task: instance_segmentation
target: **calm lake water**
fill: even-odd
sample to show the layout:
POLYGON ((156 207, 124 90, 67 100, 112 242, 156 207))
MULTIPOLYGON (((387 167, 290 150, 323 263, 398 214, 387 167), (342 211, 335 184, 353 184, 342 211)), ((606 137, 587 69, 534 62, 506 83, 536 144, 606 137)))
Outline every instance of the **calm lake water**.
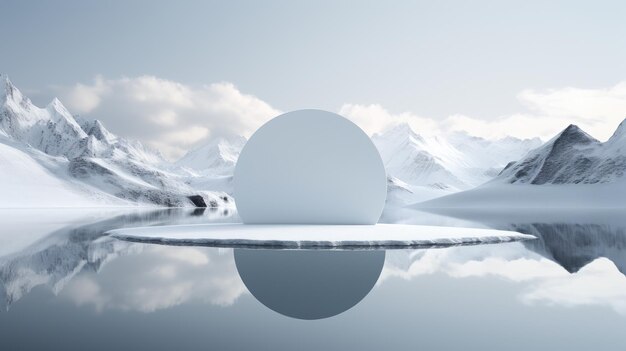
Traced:
POLYGON ((175 247, 125 242, 104 236, 105 231, 120 227, 170 224, 238 221, 236 214, 224 210, 169 210, 117 211, 93 210, 0 210, 0 350, 174 350, 310 349, 339 350, 354 349, 493 350, 624 350, 626 338, 626 219, 619 211, 554 211, 538 213, 481 213, 461 212, 436 214, 405 210, 390 211, 382 217, 384 222, 477 227, 514 230, 538 236, 538 240, 501 244, 413 250, 363 251, 286 251, 175 247))

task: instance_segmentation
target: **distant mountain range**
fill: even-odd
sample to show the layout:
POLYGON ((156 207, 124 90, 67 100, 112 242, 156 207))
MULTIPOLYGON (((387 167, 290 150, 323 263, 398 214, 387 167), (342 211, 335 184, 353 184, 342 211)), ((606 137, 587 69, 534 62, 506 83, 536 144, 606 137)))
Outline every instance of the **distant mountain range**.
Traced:
POLYGON ((498 140, 487 140, 459 132, 443 136, 425 137, 414 132, 408 124, 401 124, 382 133, 374 135, 372 139, 380 153, 389 175, 411 185, 426 186, 443 189, 458 190, 466 190, 479 185, 493 178, 512 160, 516 160, 525 155, 528 151, 541 145, 539 138, 522 140, 510 137, 498 140))
MULTIPOLYGON (((149 149, 138 142, 121 138, 108 131, 101 121, 72 116, 59 100, 55 99, 44 108, 37 107, 14 86, 6 76, 0 76, 0 159, 4 168, 0 175, 1 207, 64 207, 150 204, 164 206, 232 206, 232 179, 237 158, 246 141, 243 137, 213 139, 173 163, 166 162, 157 151, 149 149)), ((436 199, 428 205, 447 207, 446 201, 458 206, 474 206, 467 198, 477 194, 481 206, 502 202, 501 189, 516 189, 523 197, 533 193, 549 193, 543 187, 524 190, 509 187, 516 185, 610 184, 623 182, 626 168, 626 126, 623 122, 607 142, 601 143, 572 124, 544 145, 538 138, 522 140, 510 137, 497 140, 489 140, 471 136, 460 132, 436 136, 419 135, 407 124, 401 124, 372 137, 386 167, 388 176, 388 201, 402 205, 436 199)), ((531 206, 535 198, 518 204, 531 206)))
POLYGON ((176 165, 198 172, 203 172, 209 175, 232 175, 240 152, 248 139, 240 136, 229 139, 225 138, 220 138, 212 140, 198 148, 187 153, 182 158, 175 162, 176 165))
MULTIPOLYGON (((541 145, 540 138, 522 140, 510 137, 493 141, 467 135, 463 133, 456 133, 445 136, 425 137, 414 132, 408 124, 400 124, 382 133, 373 136, 372 140, 380 152, 388 174, 389 198, 405 203, 439 196, 475 187, 493 178, 512 160, 518 159, 532 149, 541 145)), ((226 191, 232 191, 231 180, 237 158, 245 142, 243 137, 230 138, 222 138, 210 141, 206 144, 188 153, 175 164, 190 171, 189 183, 196 187, 209 186, 226 191)))

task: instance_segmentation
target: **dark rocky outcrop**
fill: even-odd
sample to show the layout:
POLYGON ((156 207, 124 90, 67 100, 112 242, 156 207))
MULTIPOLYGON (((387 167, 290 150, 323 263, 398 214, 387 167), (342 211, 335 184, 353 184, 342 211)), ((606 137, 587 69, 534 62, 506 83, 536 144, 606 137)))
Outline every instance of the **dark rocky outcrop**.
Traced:
POLYGON ((201 195, 192 195, 187 197, 191 200, 193 204, 197 207, 202 208, 206 208, 207 206, 207 205, 204 199, 201 195))

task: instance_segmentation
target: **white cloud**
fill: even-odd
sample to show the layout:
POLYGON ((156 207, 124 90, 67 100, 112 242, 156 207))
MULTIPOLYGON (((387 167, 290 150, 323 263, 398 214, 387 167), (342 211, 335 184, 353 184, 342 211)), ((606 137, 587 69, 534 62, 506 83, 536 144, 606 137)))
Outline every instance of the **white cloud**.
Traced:
POLYGON ((136 139, 159 149, 171 158, 177 158, 205 138, 236 135, 248 136, 262 124, 281 112, 254 96, 242 93, 231 83, 217 83, 195 87, 151 76, 144 76, 131 78, 109 79, 99 76, 90 84, 78 84, 62 91, 63 99, 71 110, 103 121, 107 127, 117 134, 136 139))
POLYGON ((65 100, 73 110, 79 113, 88 113, 97 108, 101 101, 101 96, 108 93, 110 85, 106 84, 102 76, 97 76, 94 80, 93 84, 89 85, 86 85, 78 83, 70 90, 66 93, 65 100))
POLYGON ((508 136, 512 136, 524 139, 537 137, 548 139, 571 123, 566 118, 551 118, 543 116, 537 116, 530 114, 517 114, 490 120, 481 119, 459 114, 450 116, 441 120, 419 116, 410 112, 392 113, 380 105, 376 104, 369 105, 345 104, 339 110, 340 114, 350 119, 362 128, 367 134, 372 135, 401 123, 409 124, 413 130, 422 135, 435 135, 450 132, 463 131, 471 135, 491 139, 498 139, 508 136))
POLYGON ((418 116, 409 112, 404 112, 396 114, 391 113, 380 105, 376 104, 367 105, 349 104, 344 104, 339 110, 339 114, 348 118, 358 125, 369 135, 380 132, 394 125, 402 123, 407 123, 417 132, 423 134, 435 134, 439 132, 439 124, 435 120, 418 116))
POLYGON ((442 122, 442 129, 449 131, 464 131, 471 135, 477 136, 489 139, 497 139, 509 136, 525 139, 538 137, 545 140, 550 138, 568 126, 571 122, 564 118, 558 118, 525 114, 516 114, 491 120, 485 120, 462 115, 451 115, 442 122))
POLYGON ((626 118, 626 82, 621 82, 613 87, 604 89, 581 89, 569 87, 544 91, 524 90, 518 96, 519 101, 528 110, 492 119, 487 119, 458 114, 439 119, 423 117, 410 112, 392 113, 380 105, 345 104, 339 110, 341 114, 351 119, 371 135, 399 123, 408 123, 417 133, 432 134, 454 131, 464 131, 471 135, 492 139, 510 136, 521 138, 530 138, 539 137, 545 140, 551 138, 570 124, 576 124, 595 137, 605 141, 610 137, 619 123, 626 118))
POLYGON ((618 124, 626 118, 626 82, 621 82, 612 87, 603 89, 582 89, 569 87, 560 89, 554 89, 542 92, 531 90, 526 90, 517 95, 521 102, 529 108, 553 119, 565 119, 579 126, 597 138, 604 140, 609 138, 618 124))
MULTIPOLYGON (((158 149, 171 158, 177 158, 207 138, 237 135, 248 136, 262 124, 281 112, 253 95, 243 94, 232 83, 224 82, 198 86, 192 86, 152 76, 144 76, 131 78, 107 79, 98 75, 91 84, 79 84, 63 90, 63 100, 67 102, 70 110, 85 114, 89 117, 101 119, 114 133, 139 140, 158 149)), ((455 131, 465 131, 471 135, 492 139, 510 136, 521 138, 539 137, 546 140, 554 136, 569 124, 574 123, 601 140, 606 140, 626 115, 626 81, 609 88, 599 89, 582 89, 569 87, 544 91, 524 90, 517 96, 522 106, 519 113, 488 119, 460 114, 438 119, 426 117, 409 111, 393 112, 378 104, 345 104, 339 108, 339 113, 351 119, 370 135, 380 132, 399 123, 407 123, 418 133, 432 135, 455 131)))

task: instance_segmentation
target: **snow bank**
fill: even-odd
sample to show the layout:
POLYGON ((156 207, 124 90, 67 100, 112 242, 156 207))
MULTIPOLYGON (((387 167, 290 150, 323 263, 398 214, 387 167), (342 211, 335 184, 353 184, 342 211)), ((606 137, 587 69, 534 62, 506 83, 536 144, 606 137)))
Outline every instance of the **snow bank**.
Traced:
POLYGON ((118 205, 116 206, 129 205, 123 201, 99 194, 90 194, 86 189, 61 179, 47 169, 25 152, 0 142, 0 163, 1 167, 0 178, 0 208, 67 207, 89 207, 118 205))
POLYGON ((524 185, 520 184, 512 185, 495 185, 489 184, 470 190, 445 196, 410 206, 416 209, 443 208, 467 208, 478 209, 517 208, 521 209, 532 208, 626 208, 626 186, 618 183, 611 184, 600 184, 524 185))

